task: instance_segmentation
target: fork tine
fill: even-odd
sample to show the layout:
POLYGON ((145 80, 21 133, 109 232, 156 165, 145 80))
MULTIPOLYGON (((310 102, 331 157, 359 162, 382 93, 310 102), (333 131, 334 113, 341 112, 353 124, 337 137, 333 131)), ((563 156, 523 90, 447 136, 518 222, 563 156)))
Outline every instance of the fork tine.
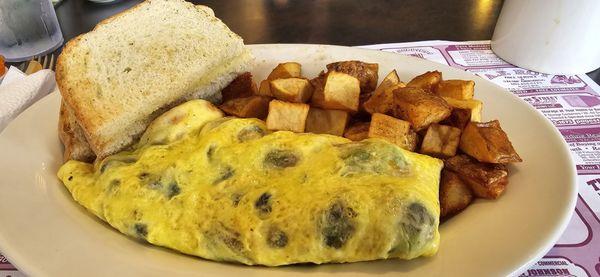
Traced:
POLYGON ((55 57, 53 53, 51 54, 50 63, 48 69, 53 70, 54 70, 55 57))
POLYGON ((47 60, 46 62, 45 60, 45 64, 47 61, 46 67, 43 68, 48 69, 49 69, 51 65, 50 65, 52 57, 52 54, 50 54, 46 56, 47 60))
POLYGON ((47 68, 48 61, 48 57, 47 55, 42 58, 42 62, 39 63, 42 64, 42 68, 45 69, 47 68))

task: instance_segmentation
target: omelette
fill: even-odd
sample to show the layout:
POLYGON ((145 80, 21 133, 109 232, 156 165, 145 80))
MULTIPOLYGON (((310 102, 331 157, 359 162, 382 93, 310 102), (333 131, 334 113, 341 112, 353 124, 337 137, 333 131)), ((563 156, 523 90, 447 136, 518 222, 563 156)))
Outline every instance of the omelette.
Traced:
POLYGON ((294 133, 285 131, 270 132, 261 120, 224 117, 218 109, 204 100, 192 100, 170 110, 155 120, 132 148, 91 164, 70 160, 60 168, 58 175, 75 200, 95 215, 121 232, 142 241, 212 260, 237 262, 249 265, 275 266, 299 263, 342 263, 392 258, 409 259, 436 254, 439 244, 439 215, 438 188, 442 160, 410 152, 382 140, 372 139, 355 142, 338 136, 294 133))

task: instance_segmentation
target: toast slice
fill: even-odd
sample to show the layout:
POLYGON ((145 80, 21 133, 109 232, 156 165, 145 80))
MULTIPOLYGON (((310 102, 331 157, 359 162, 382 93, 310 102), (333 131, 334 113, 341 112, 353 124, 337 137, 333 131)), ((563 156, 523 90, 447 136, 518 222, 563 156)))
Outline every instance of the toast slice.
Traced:
POLYGON ((64 146, 64 161, 75 160, 86 162, 92 162, 95 160, 96 156, 90 147, 81 128, 77 122, 72 110, 62 100, 61 103, 59 118, 59 137, 64 146))
POLYGON ((215 102, 220 100, 220 91, 241 73, 248 71, 253 58, 240 37, 229 30, 227 26, 218 19, 209 7, 197 6, 182 0, 148 0, 136 6, 101 22, 90 32, 79 36, 68 43, 57 61, 56 76, 58 85, 64 100, 72 110, 92 149, 99 158, 118 152, 136 141, 151 121, 163 112, 176 105, 191 99, 200 98, 215 102))

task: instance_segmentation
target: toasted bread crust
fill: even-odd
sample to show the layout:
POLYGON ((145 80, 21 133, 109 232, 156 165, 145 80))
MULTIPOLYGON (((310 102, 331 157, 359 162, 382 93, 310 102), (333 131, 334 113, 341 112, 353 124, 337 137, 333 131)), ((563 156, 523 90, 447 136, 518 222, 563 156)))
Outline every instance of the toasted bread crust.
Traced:
MULTIPOLYGON (((251 57, 248 50, 244 47, 240 37, 233 33, 219 20, 213 17, 214 13, 209 8, 178 0, 147 0, 125 11, 112 16, 102 21, 89 33, 81 35, 67 43, 57 61, 56 72, 57 84, 65 102, 71 109, 94 153, 101 158, 117 152, 132 144, 142 133, 150 122, 164 110, 175 105, 194 98, 219 99, 219 91, 240 73, 248 70, 251 57), (127 36, 127 22, 135 22, 139 16, 124 18, 119 22, 114 21, 127 15, 138 12, 143 19, 150 22, 163 11, 167 12, 184 11, 193 18, 166 17, 168 22, 181 22, 193 26, 205 26, 189 38, 187 43, 198 41, 197 49, 207 49, 201 58, 198 53, 190 51, 190 59, 184 59, 188 52, 183 52, 174 58, 150 46, 156 42, 173 50, 181 49, 181 44, 173 43, 160 36, 127 36), (152 74, 153 70, 147 70, 158 60, 152 57, 163 55, 162 61, 173 66, 159 69, 156 74, 152 74), (114 48, 118 56, 113 56, 113 50, 108 45, 110 38, 121 38, 114 48), (180 63, 184 64, 189 60, 194 61, 191 68, 186 72, 180 63), (215 52, 220 53, 214 57, 206 54, 215 52), (231 51, 216 50, 221 46, 231 51), (208 36, 215 40, 205 40, 208 36), (192 76, 199 76, 195 80, 192 76)), ((167 27, 162 31, 182 36, 189 35, 190 31, 167 27)), ((150 27, 145 29, 145 33, 152 33, 150 27)))
POLYGON ((64 146, 64 156, 63 154, 64 161, 73 160, 88 162, 92 162, 96 157, 86 140, 83 131, 76 121, 71 109, 67 105, 67 104, 61 101, 58 129, 59 133, 59 137, 64 146))
MULTIPOLYGON (((82 107, 79 102, 75 101, 71 94, 78 92, 73 92, 73 87, 70 86, 65 78, 67 70, 65 66, 64 58, 72 56, 73 48, 76 48, 84 37, 85 33, 79 35, 67 42, 57 60, 55 68, 57 85, 63 98, 61 102, 61 116, 59 119, 59 126, 63 126, 60 123, 63 112, 63 101, 65 102, 69 110, 69 114, 74 116, 79 129, 82 130, 85 137, 87 146, 96 154, 100 154, 101 158, 107 155, 107 153, 102 153, 106 147, 106 143, 104 143, 97 137, 93 135, 93 130, 97 129, 98 123, 92 120, 87 120, 84 114, 85 112, 85 107, 82 107)), ((101 20, 92 30, 93 31, 97 30, 100 26, 108 24, 118 18, 135 11, 152 2, 152 0, 148 0, 137 4, 132 7, 101 20)), ((67 148, 65 143, 65 162, 67 159, 67 148)))

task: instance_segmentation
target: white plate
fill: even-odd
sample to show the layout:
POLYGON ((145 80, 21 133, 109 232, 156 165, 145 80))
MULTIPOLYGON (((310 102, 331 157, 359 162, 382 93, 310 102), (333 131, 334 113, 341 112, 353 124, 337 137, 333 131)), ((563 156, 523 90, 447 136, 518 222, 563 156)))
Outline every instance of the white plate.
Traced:
POLYGON ((275 268, 255 267, 213 262, 179 254, 168 250, 139 243, 124 236, 100 221, 74 202, 67 191, 55 176, 62 161, 62 149, 57 136, 57 123, 60 97, 55 93, 41 100, 12 122, 0 137, 0 250, 25 273, 36 276, 135 276, 214 275, 219 274, 254 276, 296 275, 300 274, 329 275, 343 273, 359 276, 365 275, 478 276, 506 275, 525 269, 548 251, 564 230, 574 208, 577 193, 574 168, 569 152, 559 133, 541 114, 509 92, 472 74, 435 63, 391 53, 347 47, 316 45, 252 45, 257 65, 253 72, 257 80, 262 80, 279 61, 297 61, 302 63, 304 76, 314 77, 329 62, 353 59, 379 63, 380 77, 395 68, 403 81, 429 70, 440 70, 445 79, 470 79, 476 82, 476 97, 484 101, 484 119, 499 119, 524 161, 512 168, 509 185, 504 195, 495 201, 478 200, 465 211, 441 226, 442 241, 439 252, 435 257, 410 261, 390 260, 339 265, 306 265, 275 268))

